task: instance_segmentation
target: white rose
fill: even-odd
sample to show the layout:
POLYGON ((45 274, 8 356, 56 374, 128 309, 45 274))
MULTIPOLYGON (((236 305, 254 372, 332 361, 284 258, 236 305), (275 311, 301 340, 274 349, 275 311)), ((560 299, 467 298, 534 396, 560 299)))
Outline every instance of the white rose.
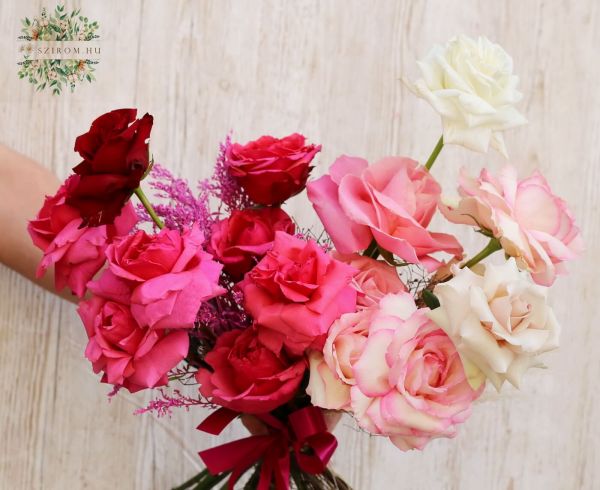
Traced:
POLYGON ((523 96, 517 89, 519 79, 513 72, 513 61, 503 48, 484 37, 480 37, 476 40, 462 35, 451 39, 445 46, 436 45, 423 60, 418 62, 423 78, 416 81, 410 88, 419 96, 427 100, 442 117, 444 143, 458 144, 475 151, 486 152, 490 145, 505 156, 507 155, 501 131, 525 124, 528 120, 513 107, 523 96))
POLYGON ((438 284, 433 290, 442 305, 429 313, 430 318, 445 331, 453 341, 462 359, 469 381, 475 389, 488 377, 498 390, 506 379, 517 388, 522 376, 528 368, 541 365, 537 356, 558 346, 560 327, 551 308, 547 304, 547 288, 532 283, 527 273, 519 271, 513 257, 501 266, 487 264, 480 275, 466 268, 454 268, 454 276, 450 281, 438 284))

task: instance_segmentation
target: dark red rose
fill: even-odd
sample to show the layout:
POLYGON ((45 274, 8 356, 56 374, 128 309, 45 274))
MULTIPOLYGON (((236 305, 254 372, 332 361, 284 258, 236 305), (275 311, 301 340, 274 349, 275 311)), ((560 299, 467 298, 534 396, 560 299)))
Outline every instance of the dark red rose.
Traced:
POLYGON ((280 139, 269 136, 264 136, 245 145, 234 143, 227 149, 227 161, 230 174, 236 179, 255 203, 266 205, 279 204, 303 190, 311 170, 310 164, 317 152, 321 151, 321 146, 305 145, 305 136, 295 133, 284 138, 280 139))
POLYGON ((67 189, 67 203, 79 211, 83 220, 83 225, 94 226, 112 223, 139 184, 149 165, 148 139, 153 125, 153 117, 147 113, 140 119, 136 119, 136 109, 120 109, 102 115, 93 122, 88 132, 76 138, 75 149, 84 160, 73 169, 77 177, 71 180, 67 189))
POLYGON ((224 264, 224 269, 235 279, 239 279, 247 272, 253 268, 272 246, 276 231, 282 231, 292 235, 295 231, 295 226, 290 217, 280 207, 268 208, 237 210, 232 212, 230 217, 220 221, 213 225, 209 250, 218 260, 224 264))
POLYGON ((247 413, 265 413, 271 411, 292 399, 298 389, 306 369, 306 362, 303 357, 293 361, 283 353, 276 354, 261 344, 254 329, 250 328, 244 330, 235 330, 224 333, 219 337, 213 350, 206 354, 205 360, 212 369, 200 368, 195 377, 200 384, 200 392, 213 402, 236 411, 247 413))

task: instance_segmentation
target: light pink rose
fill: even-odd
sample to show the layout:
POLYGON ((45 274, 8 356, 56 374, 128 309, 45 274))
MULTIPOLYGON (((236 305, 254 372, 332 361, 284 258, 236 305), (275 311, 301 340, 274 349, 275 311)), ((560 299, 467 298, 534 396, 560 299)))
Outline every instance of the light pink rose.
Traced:
POLYGON ((348 408, 350 404, 350 385, 344 383, 326 363, 323 355, 320 351, 312 350, 308 354, 309 367, 310 371, 309 382, 306 391, 311 399, 311 403, 316 406, 333 410, 343 410, 348 408))
POLYGON ((380 307, 385 320, 377 321, 371 328, 363 349, 353 368, 356 383, 351 389, 352 408, 360 426, 372 433, 389 436, 391 441, 402 450, 421 449, 433 438, 455 436, 457 424, 465 421, 470 414, 472 401, 482 392, 473 390, 467 381, 460 358, 451 340, 443 331, 427 318, 427 309, 417 309, 408 293, 386 296, 381 302, 380 307))
POLYGON ((159 330, 139 326, 132 314, 129 305, 108 298, 112 297, 127 298, 128 285, 114 275, 104 279, 100 287, 96 282, 96 293, 102 294, 80 303, 78 312, 84 324, 89 339, 85 354, 92 364, 95 373, 103 371, 102 382, 124 387, 133 392, 146 388, 150 388, 168 384, 167 373, 187 356, 189 339, 186 330, 159 330))
POLYGON ((107 248, 106 253, 110 268, 103 274, 116 276, 126 281, 131 287, 131 312, 140 326, 149 326, 153 328, 192 328, 202 302, 221 294, 225 291, 218 283, 222 265, 213 260, 212 256, 203 250, 204 236, 195 224, 191 229, 185 229, 181 232, 175 230, 163 229, 158 234, 150 235, 141 230, 134 234, 118 240, 107 248))
POLYGON ((440 209, 447 219, 455 223, 466 224, 488 230, 499 240, 505 252, 515 258, 519 267, 530 271, 536 283, 548 286, 553 283, 557 274, 566 273, 564 262, 575 259, 583 250, 583 241, 572 215, 565 202, 553 194, 545 178, 537 171, 526 179, 518 180, 516 169, 511 166, 505 166, 497 179, 484 168, 477 179, 469 177, 464 169, 461 172, 459 191, 461 198, 457 203, 440 205, 440 209))
POLYGON ((291 354, 300 355, 308 348, 322 349, 327 332, 333 321, 344 313, 356 310, 356 291, 350 285, 355 269, 332 258, 314 241, 306 241, 279 231, 275 235, 273 247, 259 263, 248 273, 239 285, 244 294, 244 306, 257 325, 260 341, 277 353, 284 345, 291 354))
POLYGON ((442 251, 455 255, 462 254, 462 248, 454 236, 426 230, 436 210, 440 193, 440 186, 426 169, 413 160, 402 157, 387 157, 370 166, 365 159, 341 155, 330 168, 330 174, 308 184, 307 188, 308 196, 338 251, 346 254, 366 249, 374 238, 381 247, 408 262, 421 264, 432 272, 441 264, 429 254, 442 251))
POLYGON ((331 256, 357 269, 358 273, 354 276, 352 284, 358 292, 357 301, 357 306, 362 307, 369 307, 377 304, 381 298, 387 294, 406 291, 406 287, 399 277, 396 269, 387 263, 357 254, 350 254, 346 255, 333 252, 331 256))
POLYGON ((137 221, 136 214, 131 203, 127 204, 115 220, 114 224, 95 227, 80 227, 82 219, 78 211, 66 203, 66 185, 69 180, 62 185, 54 196, 47 196, 43 205, 36 218, 29 223, 28 230, 34 244, 43 251, 44 255, 37 269, 37 277, 43 276, 47 269, 54 264, 55 270, 55 288, 60 291, 66 286, 78 297, 84 297, 86 285, 102 267, 106 260, 105 253, 106 247, 115 236, 127 234, 137 221))

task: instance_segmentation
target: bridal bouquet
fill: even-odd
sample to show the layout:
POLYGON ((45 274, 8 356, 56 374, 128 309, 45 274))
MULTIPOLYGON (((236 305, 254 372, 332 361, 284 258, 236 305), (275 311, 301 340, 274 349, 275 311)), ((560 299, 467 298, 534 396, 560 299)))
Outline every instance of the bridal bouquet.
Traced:
POLYGON ((154 161, 148 148, 153 116, 136 117, 136 109, 118 109, 98 117, 74 145, 82 161, 29 225, 32 240, 43 252, 39 275, 53 265, 57 290, 67 287, 80 299, 78 311, 89 339, 85 353, 102 382, 133 392, 156 388, 157 397, 139 411, 168 415, 175 407, 214 409, 197 429, 215 435, 239 416, 252 435, 199 453, 207 469, 177 488, 202 490, 222 484, 229 488, 288 489, 350 488, 327 467, 337 443, 332 431, 341 413, 349 414, 366 433, 386 437, 401 450, 422 449, 434 438, 454 437, 489 381, 499 391, 506 380, 517 388, 527 369, 541 365, 540 354, 557 347, 560 327, 547 301, 548 289, 569 262, 583 251, 582 239, 566 203, 555 195, 539 171, 522 178, 515 167, 481 171, 477 177, 464 168, 459 174, 457 198, 444 197, 431 169, 444 144, 458 144, 483 153, 491 146, 506 156, 502 132, 526 122, 515 106, 520 98, 510 56, 497 44, 461 36, 433 49, 419 64, 423 78, 408 86, 442 115, 443 135, 425 165, 407 157, 393 156, 371 163, 360 157, 340 155, 321 178, 309 179, 321 147, 297 133, 280 139, 267 135, 243 145, 228 138, 221 146, 212 177, 193 189, 154 161), (456 236, 429 229, 436 212, 452 223, 471 227, 488 242, 478 254, 466 257, 456 236), (303 228, 283 209, 287 199, 305 191, 326 232, 303 228), (145 178, 154 198, 148 198, 139 183, 145 178))

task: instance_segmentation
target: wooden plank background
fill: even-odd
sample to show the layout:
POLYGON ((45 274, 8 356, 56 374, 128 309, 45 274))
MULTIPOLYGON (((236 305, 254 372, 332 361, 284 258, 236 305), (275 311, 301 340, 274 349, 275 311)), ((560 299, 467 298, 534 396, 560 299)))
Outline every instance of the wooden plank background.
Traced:
MULTIPOLYGON (((78 160, 71 147, 95 116, 114 108, 133 105, 156 116, 151 149, 158 160, 190 180, 209 175, 218 143, 231 128, 240 142, 267 133, 280 136, 298 130, 323 145, 315 175, 321 174, 338 154, 345 153, 373 159, 393 153, 425 160, 440 134, 439 119, 425 102, 415 99, 400 82, 400 76, 416 77, 415 59, 456 33, 484 34, 503 45, 513 56, 525 98, 520 107, 531 124, 508 134, 507 143, 512 160, 524 174, 539 166, 557 192, 571 203, 588 243, 588 257, 571 267, 573 275, 559 280, 552 295, 563 326, 562 349, 545 357, 550 369, 530 372, 521 391, 506 389, 501 397, 489 391, 455 439, 434 441, 424 452, 401 453, 385 439, 370 438, 356 430, 348 418, 337 431, 341 444, 333 463, 356 489, 600 489, 600 339, 598 331, 597 243, 599 238, 600 132, 600 4, 594 0, 431 0, 373 0, 205 1, 115 0, 67 2, 67 8, 82 7, 86 16, 99 21, 103 58, 97 70, 97 82, 58 97, 34 92, 30 85, 17 79, 14 50, 21 20, 55 4, 29 0, 0 2, 0 141, 43 162, 63 178, 78 160)), ((107 403, 107 387, 98 383, 83 355, 85 335, 72 305, 57 299, 0 265, 0 489, 167 489, 201 469, 196 451, 244 434, 238 426, 219 439, 201 435, 193 430, 204 414, 199 411, 159 420, 131 413, 147 401, 147 395, 121 395, 107 403)), ((445 148, 433 171, 450 193, 460 165, 498 169, 503 160, 497 155, 477 155, 457 147, 445 148)), ((310 225, 316 221, 302 197, 288 207, 310 225)), ((483 241, 466 231, 462 235, 473 252, 483 241)))

